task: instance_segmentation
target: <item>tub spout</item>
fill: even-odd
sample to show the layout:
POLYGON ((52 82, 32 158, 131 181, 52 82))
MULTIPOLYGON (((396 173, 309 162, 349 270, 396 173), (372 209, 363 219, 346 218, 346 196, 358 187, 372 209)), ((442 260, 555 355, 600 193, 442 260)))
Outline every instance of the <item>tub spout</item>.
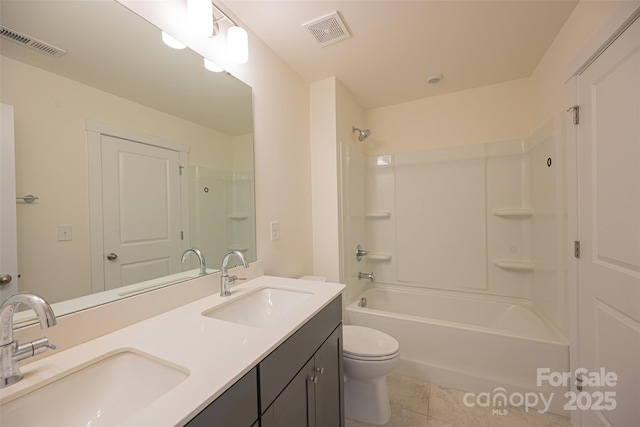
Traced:
POLYGON ((373 282, 375 281, 375 277, 373 273, 365 273, 359 272, 358 275, 358 280, 368 279, 369 281, 373 282))

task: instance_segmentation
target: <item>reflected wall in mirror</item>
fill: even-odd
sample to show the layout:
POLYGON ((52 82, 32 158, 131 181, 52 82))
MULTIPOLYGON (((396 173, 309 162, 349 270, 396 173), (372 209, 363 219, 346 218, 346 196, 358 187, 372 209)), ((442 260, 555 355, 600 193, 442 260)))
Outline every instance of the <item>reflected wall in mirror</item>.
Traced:
MULTIPOLYGON (((99 279, 109 281, 94 260, 108 264, 107 255, 115 251, 106 241, 113 240, 130 247, 139 247, 146 238, 141 228, 160 230, 159 235, 179 235, 176 252, 178 257, 189 247, 201 248, 209 268, 217 268, 226 250, 241 250, 249 261, 256 260, 253 155, 252 89, 227 73, 213 73, 203 68, 203 58, 189 49, 173 50, 161 43, 161 31, 115 1, 0 1, 1 25, 67 51, 57 58, 4 38, 0 42, 1 103, 15 106, 16 195, 34 194, 39 199, 33 203, 17 202, 19 291, 38 293, 51 303, 88 298, 90 306, 101 301, 95 291, 114 287, 99 279), (101 162, 113 146, 104 141, 111 130, 124 136, 115 139, 130 141, 128 135, 141 136, 141 147, 167 144, 179 152, 175 174, 183 174, 176 191, 166 189, 165 174, 150 163, 148 170, 118 154, 115 163, 116 182, 108 182, 101 162), (112 204, 96 194, 95 184, 88 179, 97 174, 105 179, 99 187, 114 186, 122 192, 115 199, 118 204, 130 203, 129 211, 115 209, 115 216, 137 217, 137 227, 123 222, 120 231, 109 226, 97 232, 95 216, 106 215, 112 204), (140 212, 155 197, 169 205, 164 214, 154 207, 151 212, 140 212), (102 139, 97 161, 89 141, 92 133, 102 139), (126 171, 137 180, 138 189, 126 187, 122 177, 126 171), (92 205, 97 198, 104 201, 101 208, 92 205), (177 217, 177 228, 168 224, 177 217), (102 248, 97 248, 96 241, 102 241, 102 248)), ((156 265, 149 274, 127 274, 126 261, 120 259, 119 286, 155 279, 147 288, 186 277, 179 272, 198 268, 197 258, 191 256, 188 263, 159 261, 165 255, 148 255, 156 265), (171 276, 167 281, 157 276, 171 276)), ((136 294, 143 289, 128 287, 122 294, 136 294)), ((83 307, 75 303, 70 311, 83 307)))

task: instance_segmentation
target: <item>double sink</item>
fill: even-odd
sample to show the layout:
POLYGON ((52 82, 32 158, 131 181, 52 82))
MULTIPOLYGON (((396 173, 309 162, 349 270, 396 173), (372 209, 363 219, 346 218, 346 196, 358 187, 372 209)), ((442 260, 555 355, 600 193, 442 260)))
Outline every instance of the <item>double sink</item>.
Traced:
MULTIPOLYGON (((2 424, 14 426, 25 425, 118 425, 186 380, 190 374, 190 370, 134 348, 120 348, 100 356, 23 390, 15 396, 10 396, 1 403, 2 424)), ((203 311, 201 316, 250 328, 263 328, 271 324, 314 295, 313 292, 278 288, 265 286, 236 297, 203 311)))

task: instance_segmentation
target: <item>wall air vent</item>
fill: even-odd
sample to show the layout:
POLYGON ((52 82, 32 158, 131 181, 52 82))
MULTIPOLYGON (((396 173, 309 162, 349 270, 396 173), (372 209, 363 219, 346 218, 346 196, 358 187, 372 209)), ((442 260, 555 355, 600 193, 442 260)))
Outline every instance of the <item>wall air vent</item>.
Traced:
POLYGON ((67 51, 54 46, 4 26, 5 25, 0 25, 0 37, 13 41, 27 47, 34 49, 51 56, 56 57, 62 57, 67 51))
POLYGON ((349 38, 351 37, 351 35, 337 10, 327 15, 301 25, 308 30, 311 35, 318 43, 322 47, 330 45, 349 38))

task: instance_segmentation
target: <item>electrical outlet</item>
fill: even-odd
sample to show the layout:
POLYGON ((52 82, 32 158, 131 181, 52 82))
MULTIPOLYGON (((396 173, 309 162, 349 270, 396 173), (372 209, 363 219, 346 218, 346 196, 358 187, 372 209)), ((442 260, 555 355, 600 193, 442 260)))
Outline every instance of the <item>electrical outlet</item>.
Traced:
POLYGON ((272 221, 270 224, 270 239, 271 241, 275 241, 279 240, 280 236, 280 229, 279 222, 277 221, 272 221))

